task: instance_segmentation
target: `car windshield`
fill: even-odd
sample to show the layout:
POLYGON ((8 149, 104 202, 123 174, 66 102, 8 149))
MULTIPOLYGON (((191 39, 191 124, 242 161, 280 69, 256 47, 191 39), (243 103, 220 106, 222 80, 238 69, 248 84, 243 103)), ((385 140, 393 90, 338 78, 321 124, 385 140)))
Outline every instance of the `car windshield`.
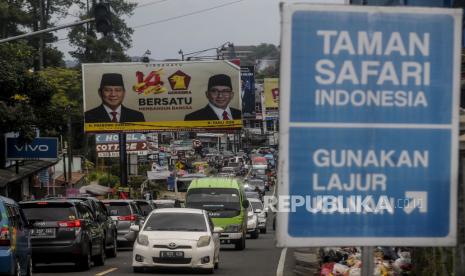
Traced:
POLYGON ((200 208, 210 210, 240 210, 240 197, 237 189, 227 188, 196 188, 188 191, 186 203, 187 207, 196 208, 200 208))
POLYGON ((263 186, 265 185, 263 180, 259 179, 254 179, 256 180, 249 180, 249 185, 258 186, 263 186))
POLYGON ((106 202, 104 203, 107 208, 110 215, 113 216, 126 216, 131 215, 131 210, 129 204, 126 202, 106 202))
POLYGON ((203 214, 185 213, 155 213, 150 216, 144 227, 143 231, 183 231, 202 232, 206 232, 207 228, 205 218, 203 214))
POLYGON ((252 173, 256 175, 264 175, 266 174, 265 170, 260 169, 256 169, 255 171, 254 169, 252 173))
POLYGON ((69 203, 58 203, 40 202, 35 203, 29 203, 21 204, 21 206, 27 219, 32 222, 41 221, 51 221, 72 220, 77 219, 75 211, 73 205, 69 203))
POLYGON ((256 192, 246 192, 246 197, 249 198, 255 198, 259 199, 260 197, 258 193, 256 192))
POLYGON ((251 201, 252 206, 254 210, 254 211, 259 210, 257 209, 263 210, 263 207, 261 202, 253 201, 251 201))

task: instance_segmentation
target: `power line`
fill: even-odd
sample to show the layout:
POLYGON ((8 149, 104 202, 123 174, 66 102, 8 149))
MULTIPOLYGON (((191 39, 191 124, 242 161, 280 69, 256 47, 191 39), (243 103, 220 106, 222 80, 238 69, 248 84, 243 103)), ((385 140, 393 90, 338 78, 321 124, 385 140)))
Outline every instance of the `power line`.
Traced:
POLYGON ((137 5, 135 9, 138 9, 139 8, 148 6, 157 4, 168 1, 170 0, 159 0, 157 1, 151 2, 139 5, 137 5))
MULTIPOLYGON (((246 0, 238 0, 236 1, 230 2, 219 5, 204 9, 184 14, 177 16, 167 18, 152 22, 134 26, 132 28, 136 29, 148 26, 166 22, 185 17, 198 14, 217 9, 234 4, 245 1, 246 0)), ((160 1, 145 4, 143 5, 149 6, 147 5, 157 4, 162 2, 169 1, 170 0, 158 0, 160 1)), ((68 40, 68 38, 62 38, 53 43, 64 40, 68 40)))
POLYGON ((162 23, 173 20, 189 16, 194 15, 213 10, 227 6, 242 2, 246 0, 237 0, 239 1, 235 1, 216 6, 188 13, 181 15, 155 21, 149 23, 138 25, 131 28, 135 28, 134 29, 143 27, 156 24, 162 23))

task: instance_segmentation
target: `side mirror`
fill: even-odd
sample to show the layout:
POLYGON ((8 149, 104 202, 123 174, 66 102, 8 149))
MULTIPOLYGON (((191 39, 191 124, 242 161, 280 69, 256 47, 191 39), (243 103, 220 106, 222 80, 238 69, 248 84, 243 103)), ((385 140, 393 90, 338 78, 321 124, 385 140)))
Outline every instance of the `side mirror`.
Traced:
POLYGON ((248 200, 243 200, 242 205, 242 207, 246 209, 249 208, 250 204, 248 200))
POLYGON ((213 232, 214 233, 220 233, 224 232, 224 229, 221 227, 214 227, 213 232))
POLYGON ((131 231, 135 232, 139 232, 140 230, 140 226, 138 225, 131 225, 130 228, 131 231))

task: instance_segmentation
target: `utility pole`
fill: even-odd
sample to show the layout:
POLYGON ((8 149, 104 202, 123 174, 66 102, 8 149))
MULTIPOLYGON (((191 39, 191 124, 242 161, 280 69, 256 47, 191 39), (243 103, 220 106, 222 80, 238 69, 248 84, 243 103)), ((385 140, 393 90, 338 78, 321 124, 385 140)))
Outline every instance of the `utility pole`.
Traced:
MULTIPOLYGON (((45 45, 44 40, 44 35, 42 34, 40 34, 39 45, 38 49, 39 57, 39 70, 42 70, 44 67, 44 49, 45 45)), ((44 0, 39 0, 40 18, 40 23, 39 25, 41 30, 45 29, 46 28, 45 19, 45 13, 44 0)))
POLYGON ((127 173, 127 163, 126 144, 126 133, 119 133, 119 144, 120 164, 120 181, 123 186, 127 185, 128 180, 127 173))
POLYGON ((68 180, 71 185, 72 185, 72 162, 73 158, 72 153, 72 134, 70 109, 71 109, 69 105, 66 108, 66 112, 68 115, 67 125, 68 131, 68 180))

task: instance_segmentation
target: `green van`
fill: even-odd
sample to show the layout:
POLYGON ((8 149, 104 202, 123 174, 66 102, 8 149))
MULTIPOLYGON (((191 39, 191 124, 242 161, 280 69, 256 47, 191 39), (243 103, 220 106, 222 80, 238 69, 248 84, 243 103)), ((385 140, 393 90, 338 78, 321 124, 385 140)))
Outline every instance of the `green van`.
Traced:
POLYGON ((247 230, 247 210, 249 203, 245 196, 241 183, 237 179, 231 178, 200 178, 192 181, 187 191, 186 200, 186 207, 204 209, 208 211, 215 227, 221 227, 225 230, 220 235, 221 244, 234 244, 236 250, 244 250, 247 230))

